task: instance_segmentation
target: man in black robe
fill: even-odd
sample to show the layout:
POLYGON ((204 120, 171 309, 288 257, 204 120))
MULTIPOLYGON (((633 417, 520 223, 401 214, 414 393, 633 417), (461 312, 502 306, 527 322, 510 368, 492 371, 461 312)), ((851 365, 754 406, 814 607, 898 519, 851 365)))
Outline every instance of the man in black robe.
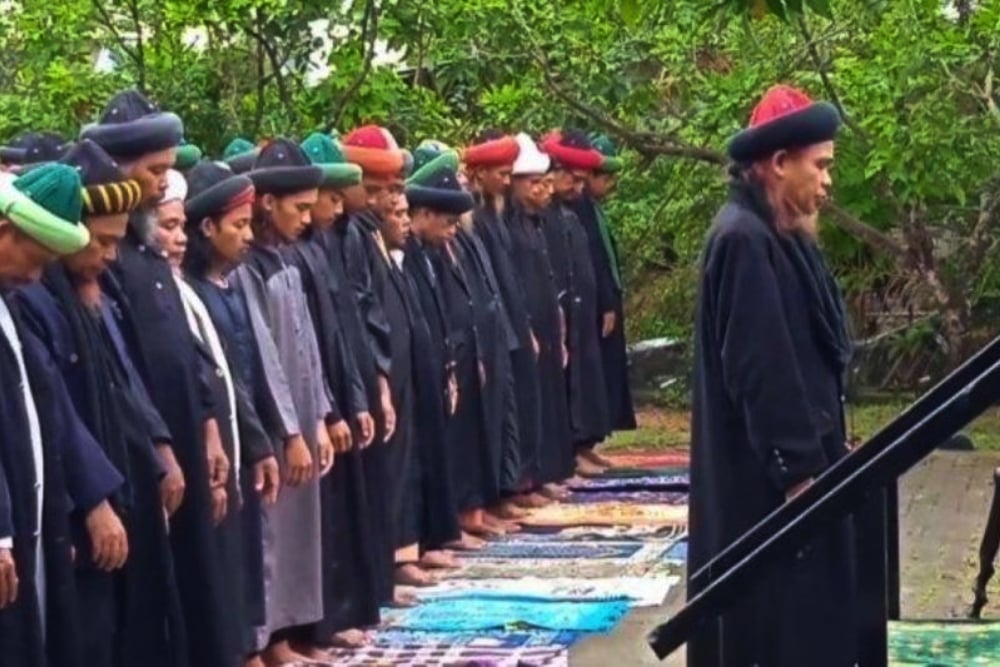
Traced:
MULTIPOLYGON (((727 151, 733 162, 730 196, 710 228, 703 256, 696 335, 692 425, 689 572, 696 573, 742 534, 799 493, 847 452, 842 402, 844 375, 851 351, 841 296, 817 246, 814 220, 830 189, 835 135, 841 120, 835 106, 812 102, 805 94, 783 85, 770 89, 754 110, 749 127, 732 138, 727 151)), ((852 520, 833 522, 803 550, 780 561, 740 598, 736 605, 688 643, 689 664, 705 667, 739 665, 847 667, 858 663, 852 520)), ((697 586, 688 586, 689 599, 701 593, 697 586)))
POLYGON ((128 537, 129 559, 122 570, 109 560, 106 546, 96 542, 90 520, 74 517, 77 559, 75 582, 79 600, 79 618, 84 629, 82 655, 87 665, 107 667, 137 663, 168 666, 185 663, 183 629, 158 483, 163 471, 154 444, 169 445, 170 434, 150 400, 124 345, 124 337, 98 282, 116 255, 118 244, 125 234, 128 215, 142 197, 138 181, 128 180, 105 152, 90 140, 82 140, 62 160, 78 170, 84 185, 84 222, 92 235, 88 247, 48 267, 41 283, 22 289, 19 295, 26 320, 47 347, 70 392, 76 411, 126 482, 111 499, 112 510, 123 519, 128 537))
POLYGON ((577 470, 585 474, 599 473, 605 469, 596 463, 593 450, 610 432, 606 391, 599 391, 606 386, 598 326, 601 318, 597 298, 597 283, 587 234, 576 215, 569 207, 581 197, 589 173, 603 162, 603 156, 591 146, 586 136, 577 131, 568 130, 551 134, 541 147, 552 157, 553 200, 548 209, 544 228, 548 241, 549 252, 560 288, 565 319, 569 361, 566 374, 572 436, 577 470))
POLYGON ((328 382, 333 393, 335 410, 348 430, 346 440, 338 451, 337 464, 321 485, 324 552, 324 621, 317 625, 317 642, 348 647, 364 644, 366 637, 362 629, 379 623, 377 572, 373 565, 376 542, 369 505, 363 451, 372 444, 376 435, 365 386, 346 332, 350 315, 340 310, 341 290, 349 289, 334 275, 322 240, 343 212, 342 189, 361 186, 361 168, 345 161, 339 147, 330 136, 314 132, 302 144, 302 149, 312 162, 324 171, 316 203, 312 207, 310 225, 299 241, 289 247, 286 257, 299 267, 317 336, 328 382))
POLYGON ((136 335, 128 342, 151 397, 170 432, 172 448, 159 450, 170 479, 179 479, 178 468, 184 474, 184 501, 171 517, 170 538, 187 633, 189 659, 195 665, 228 665, 232 659, 231 647, 240 634, 239 623, 224 611, 233 601, 225 598, 215 550, 212 520, 213 498, 226 487, 230 467, 223 450, 205 373, 212 372, 199 356, 170 266, 161 252, 151 245, 153 209, 166 190, 166 174, 174 162, 175 150, 184 132, 181 120, 174 114, 161 112, 140 93, 132 89, 115 96, 104 111, 99 122, 86 128, 81 135, 100 145, 120 165, 125 175, 140 182, 143 203, 130 217, 129 228, 112 271, 122 288, 123 299, 116 304, 136 335))
POLYGON ((527 308, 538 350, 537 359, 540 389, 541 437, 538 455, 538 481, 545 496, 556 498, 566 495, 566 491, 559 483, 570 477, 574 469, 565 378, 564 372, 568 359, 559 289, 544 230, 544 215, 552 201, 551 185, 546 178, 551 162, 550 157, 542 152, 528 135, 522 133, 517 136, 519 153, 512 170, 511 201, 505 212, 505 222, 509 230, 512 243, 512 255, 523 278, 527 308))
MULTIPOLYGON (((613 143, 605 135, 595 135, 590 138, 593 146, 605 156, 602 164, 588 174, 584 195, 570 205, 587 233, 597 286, 597 305, 600 318, 597 325, 601 333, 600 344, 607 390, 610 427, 612 431, 636 429, 636 420, 629 382, 623 294, 624 287, 620 257, 614 231, 604 210, 603 203, 613 191, 622 162, 613 143)), ((611 462, 594 450, 580 452, 597 465, 608 467, 611 462)))
POLYGON ((75 594, 70 514, 86 518, 93 528, 95 516, 102 527, 90 534, 91 545, 102 554, 101 565, 120 568, 128 554, 124 530, 107 502, 123 481, 76 413, 62 378, 41 339, 23 323, 19 306, 12 297, 12 289, 38 281, 45 265, 59 257, 79 251, 89 243, 89 233, 78 221, 82 212, 81 181, 73 168, 50 163, 2 187, 0 199, 0 311, 0 368, 5 381, 0 389, 0 656, 5 667, 82 666, 82 634, 75 594))
POLYGON ((512 167, 518 155, 518 146, 515 137, 489 134, 478 143, 465 149, 464 162, 477 203, 473 219, 475 231, 487 250, 494 269, 504 308, 513 333, 509 354, 515 390, 520 471, 518 490, 523 492, 513 498, 514 503, 525 507, 538 506, 547 502, 543 495, 535 493, 541 435, 540 390, 537 363, 537 341, 532 331, 526 296, 526 287, 518 268, 518 260, 513 254, 513 242, 510 231, 504 221, 504 208, 509 194, 512 167))

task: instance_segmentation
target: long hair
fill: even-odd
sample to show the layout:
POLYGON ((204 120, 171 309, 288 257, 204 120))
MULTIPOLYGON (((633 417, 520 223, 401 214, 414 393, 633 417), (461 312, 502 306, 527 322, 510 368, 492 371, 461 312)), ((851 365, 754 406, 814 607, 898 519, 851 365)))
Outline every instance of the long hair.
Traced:
MULTIPOLYGON (((188 242, 182 265, 183 272, 190 277, 197 279, 205 278, 211 265, 214 252, 211 242, 204 234, 202 228, 203 220, 190 221, 185 225, 188 242)), ((212 225, 218 225, 218 220, 211 216, 206 218, 212 225)))

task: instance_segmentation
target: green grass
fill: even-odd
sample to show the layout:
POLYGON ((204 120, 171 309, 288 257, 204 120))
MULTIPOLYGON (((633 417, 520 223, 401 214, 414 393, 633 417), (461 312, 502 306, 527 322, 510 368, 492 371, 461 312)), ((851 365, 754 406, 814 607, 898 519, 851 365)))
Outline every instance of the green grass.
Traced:
MULTIPOLYGON (((688 411, 672 408, 643 408, 638 413, 639 426, 638 430, 618 432, 606 443, 605 450, 647 450, 652 451, 687 447, 690 442, 690 417, 688 411)), ((847 414, 847 430, 865 441, 901 412, 907 404, 900 402, 883 402, 851 406, 847 414)), ((972 440, 976 449, 986 451, 1000 451, 1000 408, 990 410, 962 431, 972 440)))

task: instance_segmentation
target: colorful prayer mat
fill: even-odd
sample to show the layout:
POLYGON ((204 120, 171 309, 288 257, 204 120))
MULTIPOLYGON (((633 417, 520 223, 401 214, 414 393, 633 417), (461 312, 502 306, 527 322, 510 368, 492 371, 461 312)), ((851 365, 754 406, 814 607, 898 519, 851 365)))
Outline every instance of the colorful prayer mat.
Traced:
POLYGON ((601 527, 595 526, 567 527, 563 528, 555 527, 524 526, 522 532, 503 536, 498 540, 505 542, 550 541, 642 541, 675 539, 684 535, 686 531, 685 526, 611 526, 601 527))
POLYGON ((949 622, 899 621, 889 623, 889 664, 893 667, 966 667, 982 665, 1000 665, 1000 622, 949 622))
POLYGON ((429 600, 413 608, 385 610, 383 616, 383 627, 413 630, 448 632, 471 632, 480 630, 501 629, 516 625, 555 630, 567 630, 585 632, 607 632, 623 619, 629 608, 628 600, 576 601, 550 601, 534 598, 494 595, 476 595, 472 594, 429 600))
POLYGON ((387 629, 376 632, 374 644, 380 647, 410 647, 428 645, 474 646, 509 649, 529 647, 569 647, 582 637, 581 633, 562 630, 542 630, 538 629, 485 631, 472 633, 450 633, 411 631, 387 629))
POLYGON ((363 666, 371 667, 568 667, 568 649, 556 646, 522 647, 514 649, 471 646, 457 646, 444 643, 439 645, 421 645, 388 648, 373 646, 356 649, 335 649, 329 652, 331 664, 340 667, 363 666))
POLYGON ((463 561, 461 569, 445 572, 444 577, 449 580, 514 579, 527 577, 588 579, 646 575, 655 569, 663 574, 674 574, 663 560, 663 554, 670 545, 668 541, 659 540, 643 543, 641 548, 628 558, 584 559, 543 559, 539 558, 501 559, 471 559, 463 561))
POLYGON ((571 480, 568 484, 569 490, 580 492, 613 491, 665 491, 686 492, 690 484, 690 477, 685 471, 683 474, 661 475, 651 475, 635 477, 597 477, 583 478, 571 480))
POLYGON ((690 453, 686 450, 677 450, 673 451, 653 452, 616 452, 604 456, 618 468, 658 468, 674 466, 688 466, 690 461, 690 453))
POLYGON ((567 526, 648 525, 668 526, 673 525, 686 525, 688 509, 686 505, 655 505, 612 502, 581 504, 555 504, 534 510, 520 522, 524 525, 569 527, 567 526))
POLYGON ((475 593, 480 594, 489 592, 522 597, 539 597, 554 600, 601 600, 627 598, 632 607, 649 607, 661 605, 670 591, 680 580, 677 575, 658 575, 654 576, 623 576, 595 579, 526 577, 515 579, 487 579, 471 580, 459 579, 445 581, 433 587, 417 590, 416 594, 422 599, 442 597, 459 593, 475 593))
POLYGON ((663 560, 681 565, 685 564, 687 561, 688 541, 686 537, 671 545, 664 553, 663 560))
POLYGON ((614 479, 659 476, 687 475, 690 467, 686 466, 674 466, 642 468, 627 467, 617 468, 611 468, 597 474, 582 476, 586 479, 614 479))
POLYGON ((642 543, 632 542, 618 544, 608 543, 564 542, 538 542, 534 541, 518 542, 489 542, 483 550, 460 553, 460 559, 518 559, 522 558, 543 559, 564 559, 583 558, 590 559, 629 558, 642 548, 642 543))
POLYGON ((602 491, 572 491, 564 502, 571 503, 587 503, 613 501, 629 502, 643 504, 669 504, 673 505, 686 504, 688 500, 688 493, 681 491, 622 491, 618 489, 602 491))

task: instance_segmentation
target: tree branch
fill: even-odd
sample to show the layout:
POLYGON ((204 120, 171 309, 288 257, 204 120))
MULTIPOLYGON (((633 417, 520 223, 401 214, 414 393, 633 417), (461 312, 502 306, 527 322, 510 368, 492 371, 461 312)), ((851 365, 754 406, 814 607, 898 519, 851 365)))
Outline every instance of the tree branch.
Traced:
POLYGON ((146 73, 143 33, 138 4, 138 0, 129 0, 128 4, 132 20, 135 26, 136 36, 136 53, 138 73, 138 88, 145 93, 146 73))
POLYGON ((833 204, 828 204, 825 210, 831 214, 836 225, 848 233, 863 241, 875 249, 883 252, 901 262, 907 260, 907 253, 905 247, 889 236, 865 223, 846 210, 833 204))
POLYGON ((127 44, 125 40, 117 30, 113 17, 99 0, 92 0, 92 4, 101 17, 101 24, 105 26, 110 32, 116 43, 125 55, 131 59, 138 69, 142 70, 141 60, 137 52, 127 44))
POLYGON ((257 28, 248 23, 243 25, 244 30, 257 41, 269 60, 282 103, 287 108, 295 115, 297 114, 289 94, 282 70, 283 64, 279 58, 274 46, 267 37, 263 28, 265 21, 262 13, 259 9, 256 14, 257 28))
POLYGON ((333 116, 327 123, 326 130, 328 132, 338 127, 350 101, 365 82, 372 68, 378 31, 379 11, 374 0, 367 0, 362 23, 361 38, 364 50, 363 55, 364 59, 362 68, 350 86, 341 93, 334 105, 336 110, 333 116))

